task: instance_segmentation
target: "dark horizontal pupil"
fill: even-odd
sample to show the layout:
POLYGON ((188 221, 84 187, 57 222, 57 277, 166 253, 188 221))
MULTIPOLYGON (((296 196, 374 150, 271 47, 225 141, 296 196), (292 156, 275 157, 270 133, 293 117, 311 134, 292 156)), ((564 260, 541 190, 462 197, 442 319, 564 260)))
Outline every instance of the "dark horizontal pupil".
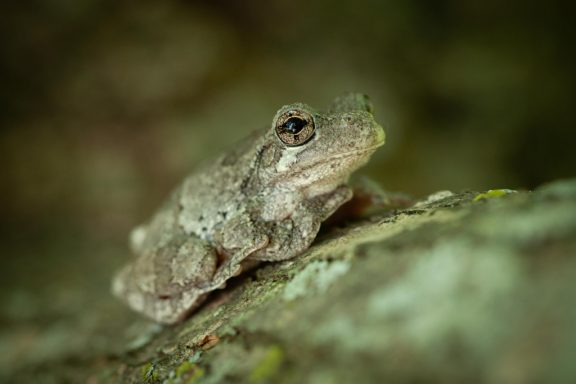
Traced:
POLYGON ((296 134, 300 132, 307 124, 308 123, 304 120, 296 117, 292 117, 287 120, 283 125, 284 130, 292 134, 296 134))

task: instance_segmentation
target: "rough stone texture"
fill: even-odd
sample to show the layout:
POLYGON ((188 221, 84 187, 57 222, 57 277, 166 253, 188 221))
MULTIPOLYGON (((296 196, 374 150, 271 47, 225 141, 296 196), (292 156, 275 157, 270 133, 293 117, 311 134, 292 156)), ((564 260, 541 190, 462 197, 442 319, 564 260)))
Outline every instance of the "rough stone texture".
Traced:
POLYGON ((327 231, 308 252, 293 260, 263 266, 232 281, 226 289, 215 293, 199 311, 182 324, 164 328, 134 317, 119 326, 112 318, 100 318, 99 330, 87 335, 68 332, 54 343, 76 343, 80 340, 85 352, 78 348, 36 361, 22 362, 3 377, 9 382, 232 383, 240 382, 259 383, 476 382, 499 383, 551 383, 576 382, 576 328, 576 179, 546 185, 533 192, 491 191, 484 193, 440 193, 413 207, 327 231))

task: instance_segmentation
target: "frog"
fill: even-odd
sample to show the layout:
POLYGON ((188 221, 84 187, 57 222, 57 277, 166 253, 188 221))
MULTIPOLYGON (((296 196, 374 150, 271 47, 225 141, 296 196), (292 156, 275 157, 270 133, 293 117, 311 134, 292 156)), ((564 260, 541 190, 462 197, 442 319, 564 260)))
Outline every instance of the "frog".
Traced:
POLYGON ((385 143, 385 130, 375 121, 372 104, 367 96, 357 93, 349 93, 335 98, 325 111, 318 111, 306 104, 298 102, 282 106, 273 117, 271 127, 255 132, 226 152, 207 162, 186 178, 169 196, 160 208, 149 220, 132 231, 129 242, 134 258, 115 274, 111 291, 132 309, 161 324, 174 324, 184 320, 205 301, 210 292, 223 288, 229 279, 264 262, 276 262, 296 257, 309 248, 315 239, 323 222, 354 196, 349 183, 350 174, 367 163, 372 154, 385 143))

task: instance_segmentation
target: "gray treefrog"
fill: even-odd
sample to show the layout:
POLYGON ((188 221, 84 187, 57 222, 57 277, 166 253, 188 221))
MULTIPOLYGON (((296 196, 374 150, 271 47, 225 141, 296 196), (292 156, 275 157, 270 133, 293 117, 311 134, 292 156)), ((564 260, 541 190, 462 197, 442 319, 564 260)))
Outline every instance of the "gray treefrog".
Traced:
POLYGON ((384 130, 374 119, 369 98, 360 94, 348 94, 335 99, 324 114, 300 102, 280 107, 273 120, 271 128, 249 137, 234 148, 187 177, 152 218, 132 232, 131 245, 135 258, 116 275, 113 281, 113 292, 135 310, 158 322, 169 324, 178 322, 200 304, 209 292, 224 286, 226 281, 246 268, 262 261, 274 261, 292 258, 307 249, 317 235, 321 223, 353 196, 347 182, 350 174, 365 163, 378 147, 384 144, 384 130))

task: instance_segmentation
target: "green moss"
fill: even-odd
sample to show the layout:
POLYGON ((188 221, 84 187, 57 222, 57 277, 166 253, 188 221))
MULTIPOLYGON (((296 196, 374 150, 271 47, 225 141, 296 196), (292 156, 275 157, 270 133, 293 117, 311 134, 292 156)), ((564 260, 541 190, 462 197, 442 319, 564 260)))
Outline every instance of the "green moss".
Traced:
POLYGON ((252 370, 250 377, 250 383, 260 383, 274 376, 278 370, 284 358, 284 353, 280 346, 274 345, 269 348, 266 352, 265 355, 258 365, 252 370))
POLYGON ((169 382, 171 384, 181 383, 190 384, 197 383, 199 379, 203 377, 205 373, 204 369, 195 364, 191 360, 186 360, 177 367, 174 372, 172 378, 169 382))
POLYGON ((176 368, 175 373, 176 374, 176 378, 180 378, 196 367, 196 365, 188 361, 185 361, 176 368))
POLYGON ((481 200, 494 198, 503 196, 507 195, 511 193, 515 193, 516 191, 508 189, 495 189, 493 190, 489 190, 486 192, 476 195, 473 201, 476 202, 481 200))
POLYGON ((189 376, 185 382, 187 384, 193 384, 199 382, 199 381, 203 376, 204 378, 205 370, 199 367, 196 367, 196 368, 193 373, 189 376))
POLYGON ((149 362, 142 367, 140 371, 141 373, 141 378, 143 382, 148 383, 154 382, 157 381, 158 377, 158 373, 157 373, 155 365, 151 362, 149 362))

